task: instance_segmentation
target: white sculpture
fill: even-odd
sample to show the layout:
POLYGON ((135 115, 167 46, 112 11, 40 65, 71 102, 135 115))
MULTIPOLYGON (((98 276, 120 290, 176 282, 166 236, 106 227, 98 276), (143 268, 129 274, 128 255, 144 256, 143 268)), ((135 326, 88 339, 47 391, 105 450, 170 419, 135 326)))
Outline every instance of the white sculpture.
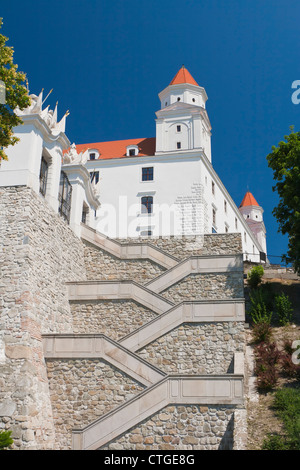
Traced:
POLYGON ((64 154, 63 159, 63 164, 82 164, 84 165, 87 161, 88 157, 87 159, 88 152, 80 152, 78 155, 75 143, 73 143, 70 147, 69 151, 64 154))

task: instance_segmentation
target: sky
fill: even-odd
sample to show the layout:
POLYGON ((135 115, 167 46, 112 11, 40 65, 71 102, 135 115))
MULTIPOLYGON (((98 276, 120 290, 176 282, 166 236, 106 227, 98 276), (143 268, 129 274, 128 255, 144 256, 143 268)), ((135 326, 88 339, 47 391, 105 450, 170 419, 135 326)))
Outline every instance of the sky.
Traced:
POLYGON ((212 162, 215 170, 238 207, 246 191, 250 190, 264 210, 264 220, 267 232, 267 247, 270 263, 280 263, 280 256, 287 251, 287 237, 278 233, 278 224, 271 212, 278 203, 277 193, 272 190, 274 183, 272 170, 268 167, 266 157, 290 131, 290 125, 299 131, 300 105, 292 102, 293 82, 300 79, 300 39, 299 28, 300 0, 109 0, 77 0, 25 1, 2 2, 0 16, 4 19, 1 33, 9 38, 7 45, 14 47, 14 61, 27 76, 30 92, 38 95, 43 87, 45 96, 53 89, 46 102, 53 109, 58 100, 58 119, 68 110, 66 133, 70 141, 77 144, 145 137, 155 137, 155 113, 160 107, 158 93, 168 85, 183 64, 200 85, 204 87, 208 96, 207 110, 212 126, 212 162))

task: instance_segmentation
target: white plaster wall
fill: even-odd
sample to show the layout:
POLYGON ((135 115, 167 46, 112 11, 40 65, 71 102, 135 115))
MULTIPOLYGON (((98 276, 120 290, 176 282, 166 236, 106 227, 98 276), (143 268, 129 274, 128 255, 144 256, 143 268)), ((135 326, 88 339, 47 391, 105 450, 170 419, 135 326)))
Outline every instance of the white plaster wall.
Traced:
POLYGON ((205 233, 212 233, 212 206, 216 211, 216 233, 226 233, 226 226, 229 233, 242 233, 244 257, 253 261, 259 262, 259 253, 265 247, 260 247, 234 202, 220 181, 209 162, 199 155, 185 153, 180 156, 178 152, 166 156, 139 157, 88 162, 86 166, 92 165, 90 169, 97 169, 100 173, 101 207, 97 213, 98 217, 96 225, 97 230, 112 238, 139 237, 142 231, 151 230, 153 236, 188 235, 195 235, 205 233), (141 200, 142 196, 153 196, 153 215, 141 214, 141 200), (142 167, 154 167, 154 181, 142 181, 142 167), (212 194, 212 179, 215 183, 215 195, 212 194), (228 211, 224 211, 224 200, 228 211))

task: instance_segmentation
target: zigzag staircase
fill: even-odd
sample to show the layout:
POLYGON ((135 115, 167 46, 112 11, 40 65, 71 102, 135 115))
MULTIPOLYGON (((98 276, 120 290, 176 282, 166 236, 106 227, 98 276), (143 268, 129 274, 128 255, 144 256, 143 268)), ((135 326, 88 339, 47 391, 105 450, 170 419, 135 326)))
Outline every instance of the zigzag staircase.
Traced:
POLYGON ((54 358, 100 358, 105 360, 144 385, 145 389, 134 397, 112 410, 82 429, 74 429, 72 433, 73 449, 91 450, 100 448, 163 408, 171 404, 220 404, 241 405, 243 401, 243 382, 244 378, 243 359, 241 353, 234 354, 234 374, 212 375, 189 375, 167 374, 140 357, 137 351, 184 323, 245 321, 244 298, 197 301, 185 301, 175 304, 161 295, 164 290, 192 274, 207 273, 222 273, 235 272, 243 275, 243 264, 242 255, 210 256, 192 256, 181 261, 160 249, 148 243, 121 243, 104 236, 82 224, 82 240, 120 259, 148 259, 165 268, 164 272, 143 286, 135 281, 87 281, 68 283, 69 301, 120 300, 131 299, 156 313, 155 318, 116 341, 102 334, 60 334, 43 336, 45 359, 54 358))

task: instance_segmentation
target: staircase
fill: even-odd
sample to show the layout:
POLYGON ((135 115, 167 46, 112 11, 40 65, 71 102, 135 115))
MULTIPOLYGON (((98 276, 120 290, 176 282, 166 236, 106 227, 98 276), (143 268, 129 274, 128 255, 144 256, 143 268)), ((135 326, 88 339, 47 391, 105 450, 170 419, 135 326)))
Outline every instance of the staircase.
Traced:
POLYGON ((191 404, 229 405, 234 406, 243 404, 243 359, 240 352, 233 355, 234 367, 232 374, 203 375, 169 374, 151 364, 140 356, 138 351, 185 323, 194 324, 204 323, 245 322, 244 297, 234 298, 185 301, 174 303, 161 295, 165 290, 194 275, 234 273, 243 279, 243 262, 241 254, 191 256, 183 260, 178 259, 150 243, 122 243, 108 238, 82 224, 82 240, 118 259, 127 260, 150 260, 165 269, 162 273, 143 285, 133 280, 99 280, 68 283, 69 302, 101 302, 107 300, 132 300, 153 311, 156 317, 116 341, 103 334, 66 334, 44 335, 43 339, 45 359, 53 359, 96 358, 104 360, 144 385, 144 390, 85 427, 72 431, 73 449, 94 450, 101 448, 168 405, 191 404))

